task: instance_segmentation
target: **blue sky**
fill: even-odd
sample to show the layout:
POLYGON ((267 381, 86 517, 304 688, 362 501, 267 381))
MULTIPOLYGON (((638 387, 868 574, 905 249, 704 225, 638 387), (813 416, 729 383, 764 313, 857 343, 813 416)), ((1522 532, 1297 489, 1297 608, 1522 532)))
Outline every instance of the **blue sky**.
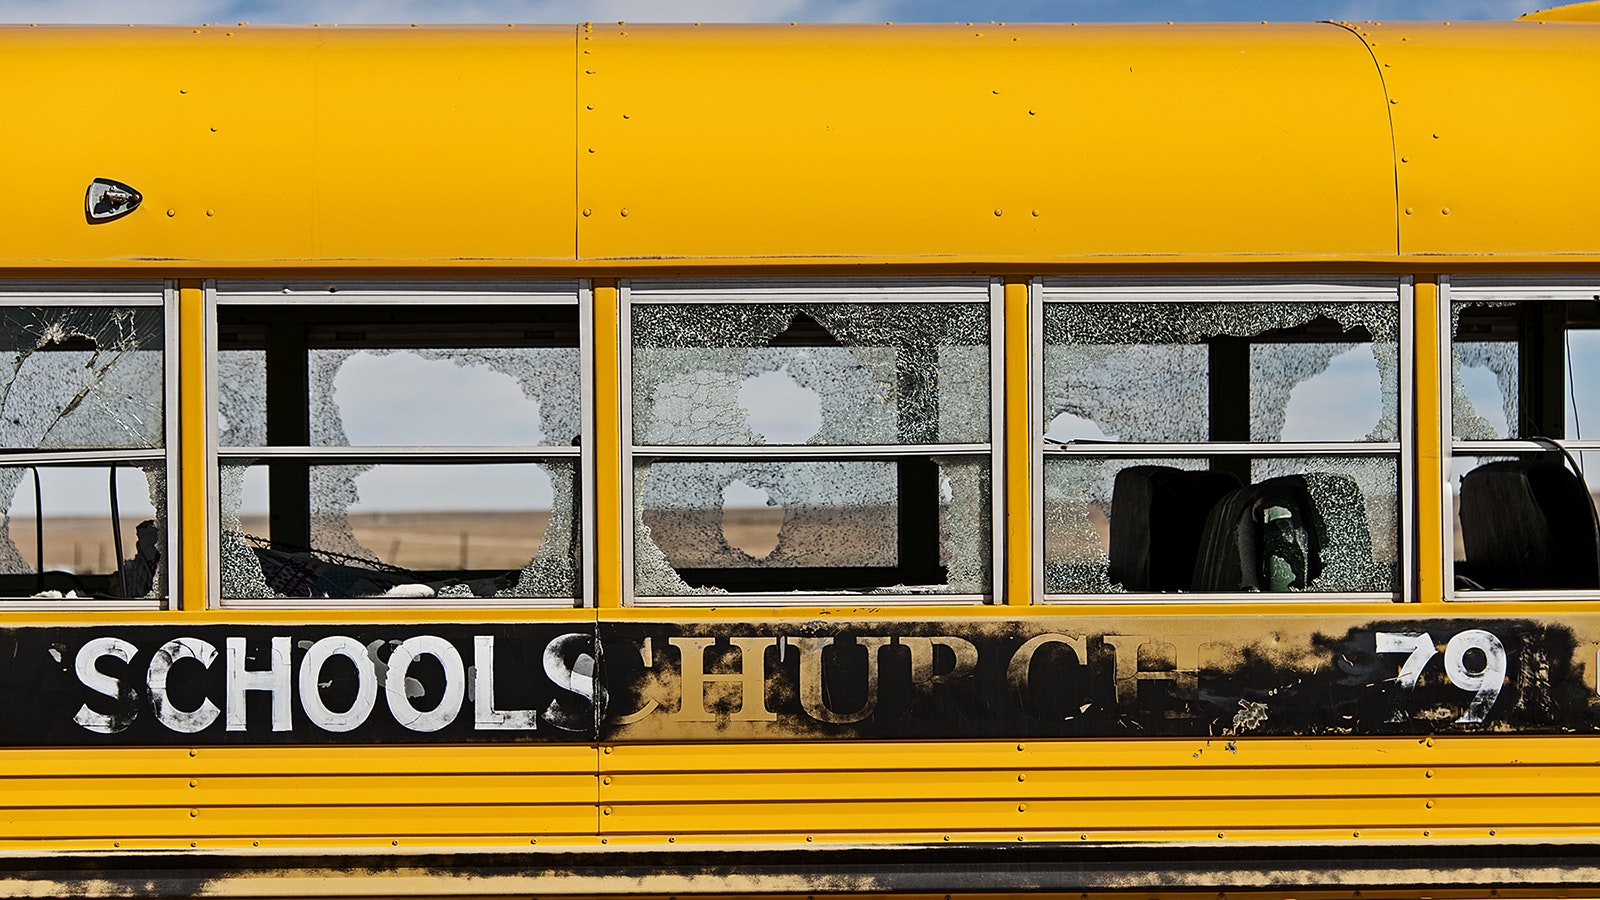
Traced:
POLYGON ((452 4, 435 0, 0 0, 0 22, 31 22, 189 24, 205 22, 298 23, 488 22, 573 23, 589 20, 668 21, 939 22, 954 21, 1254 21, 1508 19, 1537 8, 1555 5, 1558 0, 697 0, 458 0, 452 4))

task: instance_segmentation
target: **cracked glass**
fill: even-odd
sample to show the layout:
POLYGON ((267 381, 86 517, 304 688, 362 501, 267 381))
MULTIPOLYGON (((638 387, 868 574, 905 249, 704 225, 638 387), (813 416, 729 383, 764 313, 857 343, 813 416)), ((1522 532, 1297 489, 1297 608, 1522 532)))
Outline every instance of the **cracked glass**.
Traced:
POLYGON ((1047 594, 1219 591, 1391 592, 1395 589, 1399 542, 1398 460, 1391 454, 1356 456, 1323 455, 1101 456, 1091 446, 1162 443, 1357 444, 1399 440, 1399 308, 1390 302, 1052 302, 1044 305, 1042 425, 1047 450, 1043 465, 1044 587, 1047 594))
POLYGON ((714 446, 977 443, 990 441, 989 307, 982 303, 773 304, 642 304, 632 307, 633 435, 635 445, 714 446))

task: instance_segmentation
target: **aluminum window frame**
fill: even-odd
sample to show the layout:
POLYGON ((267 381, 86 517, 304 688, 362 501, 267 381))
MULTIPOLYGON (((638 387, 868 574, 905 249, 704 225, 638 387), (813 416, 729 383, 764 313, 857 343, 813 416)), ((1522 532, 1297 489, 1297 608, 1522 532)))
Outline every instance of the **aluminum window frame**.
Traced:
POLYGON ((208 542, 206 605, 210 608, 248 609, 397 610, 583 609, 595 606, 596 561, 594 407, 594 291, 591 279, 397 280, 300 280, 207 280, 204 284, 206 415, 206 523, 208 542), (577 315, 579 338, 579 445, 425 445, 325 446, 309 445, 250 447, 220 445, 218 417, 218 310, 224 306, 270 306, 334 307, 358 304, 364 306, 423 307, 447 311, 450 307, 533 306, 573 307, 577 315), (325 465, 360 463, 472 464, 571 461, 579 494, 574 503, 581 549, 574 575, 578 586, 577 597, 285 598, 229 598, 222 596, 220 549, 221 507, 220 472, 224 464, 246 460, 290 459, 325 465))
MULTIPOLYGON (((1453 413, 1454 347, 1453 309, 1456 303, 1489 302, 1592 302, 1600 297, 1600 273, 1579 275, 1516 275, 1470 274, 1442 275, 1438 278, 1439 365, 1440 419, 1442 491, 1440 548, 1446 576, 1441 580, 1445 602, 1475 603, 1490 602, 1556 602, 1572 599, 1591 601, 1600 597, 1600 589, 1482 590, 1456 589, 1456 458, 1550 452, 1549 443, 1520 438, 1472 441, 1455 438, 1453 413)), ((1560 439, 1553 442, 1570 453, 1600 450, 1600 439, 1560 439)))
POLYGON ((621 484, 620 508, 627 518, 622 529, 621 606, 645 608, 847 606, 962 606, 1002 604, 1005 563, 1004 526, 1004 280, 997 277, 907 277, 856 278, 832 277, 773 279, 745 278, 618 279, 618 339, 621 484), (845 445, 636 445, 633 382, 633 310, 635 305, 756 305, 761 303, 834 305, 959 303, 989 306, 989 442, 976 443, 845 445), (759 460, 763 461, 838 460, 874 461, 907 455, 985 457, 990 470, 989 529, 990 565, 988 593, 867 593, 841 590, 726 593, 661 596, 637 593, 635 533, 637 529, 634 489, 635 458, 644 457, 666 461, 759 460))
POLYGON ((178 291, 176 281, 150 278, 101 282, 86 279, 17 281, 0 284, 0 305, 7 308, 54 307, 160 308, 162 312, 162 447, 143 449, 49 449, 0 450, 0 465, 11 466, 161 462, 166 482, 161 551, 166 591, 163 597, 143 599, 52 599, 25 597, 0 597, 0 610, 11 612, 103 612, 158 611, 180 608, 183 567, 176 558, 181 543, 181 503, 177 456, 179 441, 178 291))
POLYGON ((1389 605, 1416 601, 1415 494, 1415 444, 1413 280, 1410 276, 1340 277, 1313 274, 1300 277, 1266 278, 1254 276, 1062 276, 1033 278, 1029 292, 1029 373, 1031 576, 1034 603, 1053 606, 1130 605, 1192 606, 1198 604, 1342 603, 1367 602, 1389 605), (1367 302, 1393 304, 1398 318, 1397 440, 1382 442, 1123 442, 1056 444, 1046 441, 1042 417, 1044 397, 1044 308, 1047 303, 1151 303, 1155 304, 1367 302), (1396 577, 1392 592, 1200 592, 1048 593, 1045 589, 1045 549, 1044 469, 1047 458, 1186 458, 1221 455, 1257 458, 1318 456, 1392 458, 1396 466, 1396 577))

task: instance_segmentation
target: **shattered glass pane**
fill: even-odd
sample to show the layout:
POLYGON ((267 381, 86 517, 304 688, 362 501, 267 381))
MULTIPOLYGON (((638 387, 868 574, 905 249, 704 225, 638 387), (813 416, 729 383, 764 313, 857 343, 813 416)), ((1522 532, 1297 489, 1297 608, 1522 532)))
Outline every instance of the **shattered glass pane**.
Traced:
POLYGON ((1053 302, 1044 305, 1044 347, 1043 422, 1047 438, 1057 441, 1200 442, 1214 439, 1209 398, 1214 355, 1229 346, 1218 338, 1250 338, 1248 358, 1248 439, 1262 441, 1309 439, 1299 407, 1320 403, 1326 396, 1340 395, 1340 417, 1312 416, 1319 440, 1396 441, 1399 383, 1398 349, 1399 317, 1397 305, 1354 302, 1241 302, 1153 303, 1053 302), (1293 336, 1267 333, 1294 329, 1293 336))
MULTIPOLYGON (((1249 480, 1253 485, 1283 475, 1303 475, 1317 516, 1325 523, 1326 533, 1318 535, 1320 572, 1305 589, 1312 592, 1392 592, 1397 571, 1398 461, 1385 457, 1319 457, 1315 458, 1258 458, 1250 461, 1249 480)), ((1050 594, 1121 593, 1125 587, 1111 580, 1111 530, 1116 516, 1150 516, 1151 510, 1113 508, 1112 499, 1117 473, 1135 466, 1160 466, 1189 471, 1208 469, 1207 460, 1195 458, 1130 459, 1071 455, 1052 455, 1044 461, 1045 591, 1050 594)), ((1227 552, 1262 554, 1262 547, 1247 548, 1243 537, 1220 542, 1227 552)), ((1209 519, 1186 538, 1196 550, 1212 523, 1209 519)), ((1156 542, 1173 540, 1175 532, 1167 531, 1158 540, 1147 529, 1139 537, 1156 542)))
POLYGON ((980 303, 872 304, 639 304, 632 307, 634 442, 641 445, 707 445, 987 443, 990 439, 989 307, 980 303))
POLYGON ((117 515, 111 509, 111 466, 87 465, 0 468, 0 596, 17 597, 142 598, 163 596, 166 590, 165 541, 165 476, 161 463, 116 466, 117 515))
POLYGON ((0 448, 17 449, 156 448, 162 446, 164 433, 163 311, 157 307, 121 308, 93 307, 0 308, 0 448))
POLYGON ((1453 437, 1465 440, 1487 440, 1515 437, 1520 434, 1520 354, 1514 326, 1510 327, 1511 334, 1497 334, 1494 324, 1483 322, 1463 327, 1463 313, 1515 307, 1511 302, 1452 303, 1452 333, 1451 372, 1453 437))
POLYGON ((440 597, 575 598, 579 564, 576 469, 574 462, 548 461, 540 463, 317 465, 310 467, 310 548, 275 545, 268 539, 268 465, 223 465, 222 525, 223 596, 228 598, 317 597, 440 597))
POLYGON ((1122 592, 1122 586, 1111 582, 1109 574, 1110 525, 1114 482, 1119 471, 1132 466, 1159 465, 1185 470, 1205 470, 1207 460, 1188 458, 1142 459, 1092 457, 1075 454, 1049 456, 1044 463, 1044 589, 1047 594, 1101 593, 1122 592))
POLYGON ((652 539, 674 568, 840 566, 894 566, 897 562, 897 477, 892 462, 658 462, 648 467, 642 499, 642 520, 652 539), (772 551, 757 559, 737 546, 761 539, 771 512, 781 512, 782 519, 772 551), (737 501, 754 496, 759 490, 761 507, 737 501), (753 492, 738 491, 731 496, 728 489, 738 484, 753 492))
POLYGON ((1322 555, 1323 572, 1308 588, 1312 591, 1392 592, 1396 588, 1400 552, 1399 537, 1399 462, 1391 457, 1355 456, 1347 457, 1281 458, 1257 458, 1250 465, 1253 483, 1286 475, 1307 474, 1312 497, 1328 527, 1327 542, 1322 555))
POLYGON ((990 464, 984 457, 941 457, 932 459, 893 461, 821 461, 637 462, 635 466, 635 592, 642 596, 681 596, 732 591, 740 593, 809 590, 982 594, 991 592, 990 464), (917 516, 907 503, 926 513, 917 516))
POLYGON ((219 445, 226 447, 267 446, 266 371, 266 354, 263 349, 220 350, 217 355, 217 388, 218 394, 217 423, 219 445))

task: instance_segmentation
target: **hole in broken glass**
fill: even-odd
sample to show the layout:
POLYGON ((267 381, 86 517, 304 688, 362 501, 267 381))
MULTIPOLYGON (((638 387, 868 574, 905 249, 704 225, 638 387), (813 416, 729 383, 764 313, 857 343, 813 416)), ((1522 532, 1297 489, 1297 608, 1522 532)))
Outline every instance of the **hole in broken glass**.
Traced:
POLYGON ((1382 414, 1380 372, 1371 345, 1310 344, 1301 346, 1309 357, 1302 370, 1285 379, 1293 383, 1283 407, 1281 429, 1276 439, 1286 441, 1348 441, 1352 435, 1370 434, 1377 429, 1382 414), (1316 366, 1315 357, 1329 356, 1321 370, 1312 374, 1306 372, 1316 366))
POLYGON ((426 357, 414 351, 371 352, 359 350, 343 362, 333 380, 333 398, 338 407, 345 434, 352 445, 408 445, 431 444, 480 445, 542 445, 545 441, 539 399, 527 396, 510 373, 465 363, 461 358, 426 357))
POLYGON ((765 560, 777 550, 784 519, 784 508, 765 489, 751 486, 741 479, 735 479, 722 489, 723 498, 721 528, 723 537, 730 547, 756 560, 765 560))
POLYGON ((766 444, 802 444, 818 433, 822 426, 821 399, 816 391, 798 384, 789 374, 785 366, 775 371, 762 373, 745 379, 739 386, 737 405, 745 414, 747 426, 766 444))

